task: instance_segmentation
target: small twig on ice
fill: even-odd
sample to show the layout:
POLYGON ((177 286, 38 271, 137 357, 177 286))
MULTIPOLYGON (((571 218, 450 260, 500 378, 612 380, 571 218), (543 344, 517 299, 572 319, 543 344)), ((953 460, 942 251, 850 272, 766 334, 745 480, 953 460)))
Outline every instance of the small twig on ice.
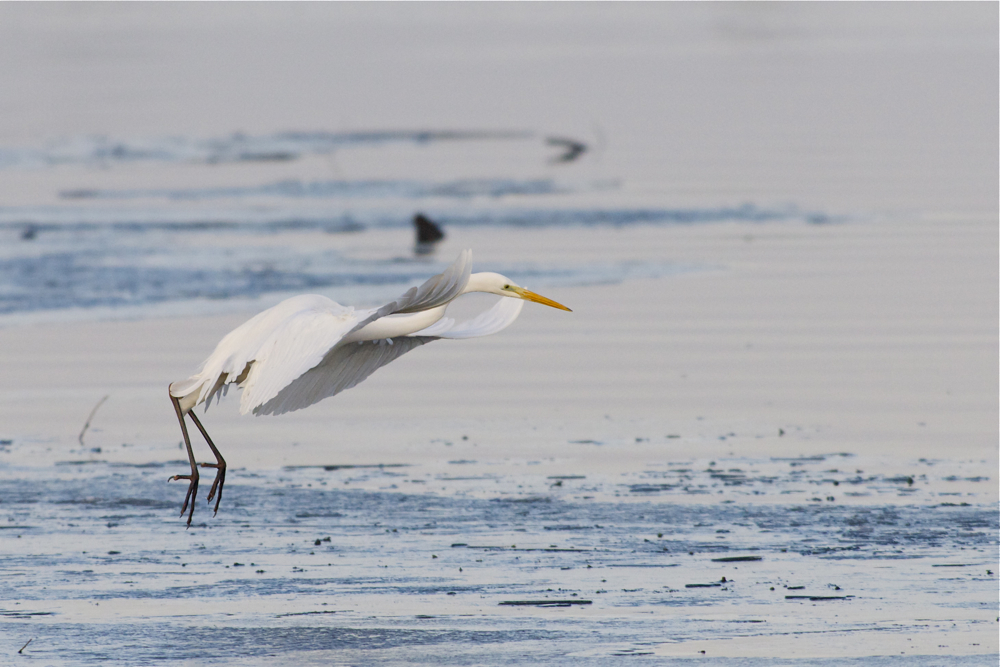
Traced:
POLYGON ((90 425, 92 419, 99 408, 109 397, 109 395, 105 395, 95 406, 88 417, 78 437, 78 440, 81 446, 84 444, 84 435, 90 425))
POLYGON ((18 654, 22 654, 23 650, 33 641, 33 637, 25 643, 18 652, 18 654))

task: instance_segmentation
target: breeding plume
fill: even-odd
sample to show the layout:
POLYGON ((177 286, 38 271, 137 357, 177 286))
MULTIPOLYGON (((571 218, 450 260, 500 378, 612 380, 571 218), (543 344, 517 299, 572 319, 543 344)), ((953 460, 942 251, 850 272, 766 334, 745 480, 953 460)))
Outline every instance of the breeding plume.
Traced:
POLYGON ((218 470, 207 499, 219 511, 227 464, 192 408, 221 398, 234 383, 242 390, 240 409, 242 414, 275 415, 304 408, 356 385, 380 368, 420 345, 436 340, 469 338, 495 334, 510 325, 518 316, 525 300, 569 311, 567 307, 532 292, 497 273, 471 273, 471 251, 465 249, 451 267, 378 309, 359 309, 343 306, 321 295, 301 295, 286 300, 262 312, 225 336, 195 375, 169 385, 169 393, 177 415, 191 467, 190 475, 175 475, 169 480, 190 480, 181 513, 188 511, 187 525, 191 524, 199 480, 198 465, 218 470), (459 323, 444 316, 448 305, 457 297, 469 292, 483 292, 506 297, 475 318, 459 323), (215 455, 216 463, 196 463, 184 416, 190 417, 215 455))

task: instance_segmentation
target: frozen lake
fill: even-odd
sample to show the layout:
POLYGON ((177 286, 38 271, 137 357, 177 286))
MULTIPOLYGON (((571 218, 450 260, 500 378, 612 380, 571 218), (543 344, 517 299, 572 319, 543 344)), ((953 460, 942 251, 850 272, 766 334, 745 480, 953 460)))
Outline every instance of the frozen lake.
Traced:
MULTIPOLYGON (((552 462, 524 462, 522 474, 502 475, 473 460, 456 459, 437 467, 413 465, 296 467, 268 473, 233 470, 217 518, 200 505, 190 531, 175 517, 182 488, 164 481, 186 462, 124 466, 92 461, 61 462, 52 470, 8 470, 0 484, 6 515, 2 594, 6 645, 32 639, 30 658, 45 664, 155 664, 178 661, 349 663, 530 664, 617 664, 637 657, 674 656, 699 661, 732 658, 733 664, 774 664, 774 656, 734 658, 732 653, 779 636, 793 644, 790 654, 813 664, 843 664, 872 645, 891 646, 896 657, 864 658, 865 664, 915 664, 968 664, 990 664, 976 640, 992 634, 997 513, 982 493, 958 491, 989 486, 992 481, 968 476, 977 466, 928 461, 893 473, 872 470, 863 457, 844 454, 793 459, 678 460, 625 476, 561 474, 552 462), (912 606, 922 609, 922 619, 900 614, 912 606)), ((629 448, 628 443, 566 443, 573 447, 629 448)))

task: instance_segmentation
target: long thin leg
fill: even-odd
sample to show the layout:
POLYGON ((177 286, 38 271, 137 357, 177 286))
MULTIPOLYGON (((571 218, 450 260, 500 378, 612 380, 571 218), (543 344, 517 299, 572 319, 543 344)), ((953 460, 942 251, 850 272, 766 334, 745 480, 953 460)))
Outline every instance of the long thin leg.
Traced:
POLYGON ((167 480, 172 481, 182 479, 186 479, 190 481, 180 515, 183 516, 188 507, 190 501, 190 509, 187 521, 187 526, 189 527, 193 518, 194 504, 199 481, 199 475, 189 436, 179 401, 176 397, 170 396, 179 421, 181 430, 186 447, 191 468, 191 475, 174 475, 167 480))
POLYGON ((193 411, 189 411, 188 415, 199 430, 218 461, 214 464, 208 463, 201 463, 200 467, 213 467, 217 469, 216 477, 206 500, 210 503, 218 490, 214 511, 214 515, 217 514, 222 495, 226 472, 226 462, 213 442, 202 424, 193 411))

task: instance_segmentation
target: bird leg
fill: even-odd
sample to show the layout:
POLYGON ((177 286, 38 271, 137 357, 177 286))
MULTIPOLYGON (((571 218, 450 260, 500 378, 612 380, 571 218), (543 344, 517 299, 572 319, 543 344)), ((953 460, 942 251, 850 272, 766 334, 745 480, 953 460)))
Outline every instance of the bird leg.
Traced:
POLYGON ((171 395, 171 399, 176 411, 191 467, 191 475, 175 475, 169 478, 168 481, 183 479, 189 480, 189 486, 184 501, 180 515, 183 516, 188 507, 190 501, 190 509, 187 521, 187 526, 189 527, 193 518, 194 502, 197 492, 199 477, 197 466, 186 425, 184 419, 184 414, 181 408, 179 400, 171 395))
POLYGON ((213 484, 207 497, 209 504, 215 496, 216 499, 213 516, 217 514, 221 500, 227 467, 226 462, 217 448, 212 441, 206 430, 194 412, 190 410, 189 415, 211 449, 217 460, 216 463, 201 463, 200 467, 209 467, 217 469, 217 473, 213 484), (216 491, 218 491, 218 495, 216 498, 216 491))

